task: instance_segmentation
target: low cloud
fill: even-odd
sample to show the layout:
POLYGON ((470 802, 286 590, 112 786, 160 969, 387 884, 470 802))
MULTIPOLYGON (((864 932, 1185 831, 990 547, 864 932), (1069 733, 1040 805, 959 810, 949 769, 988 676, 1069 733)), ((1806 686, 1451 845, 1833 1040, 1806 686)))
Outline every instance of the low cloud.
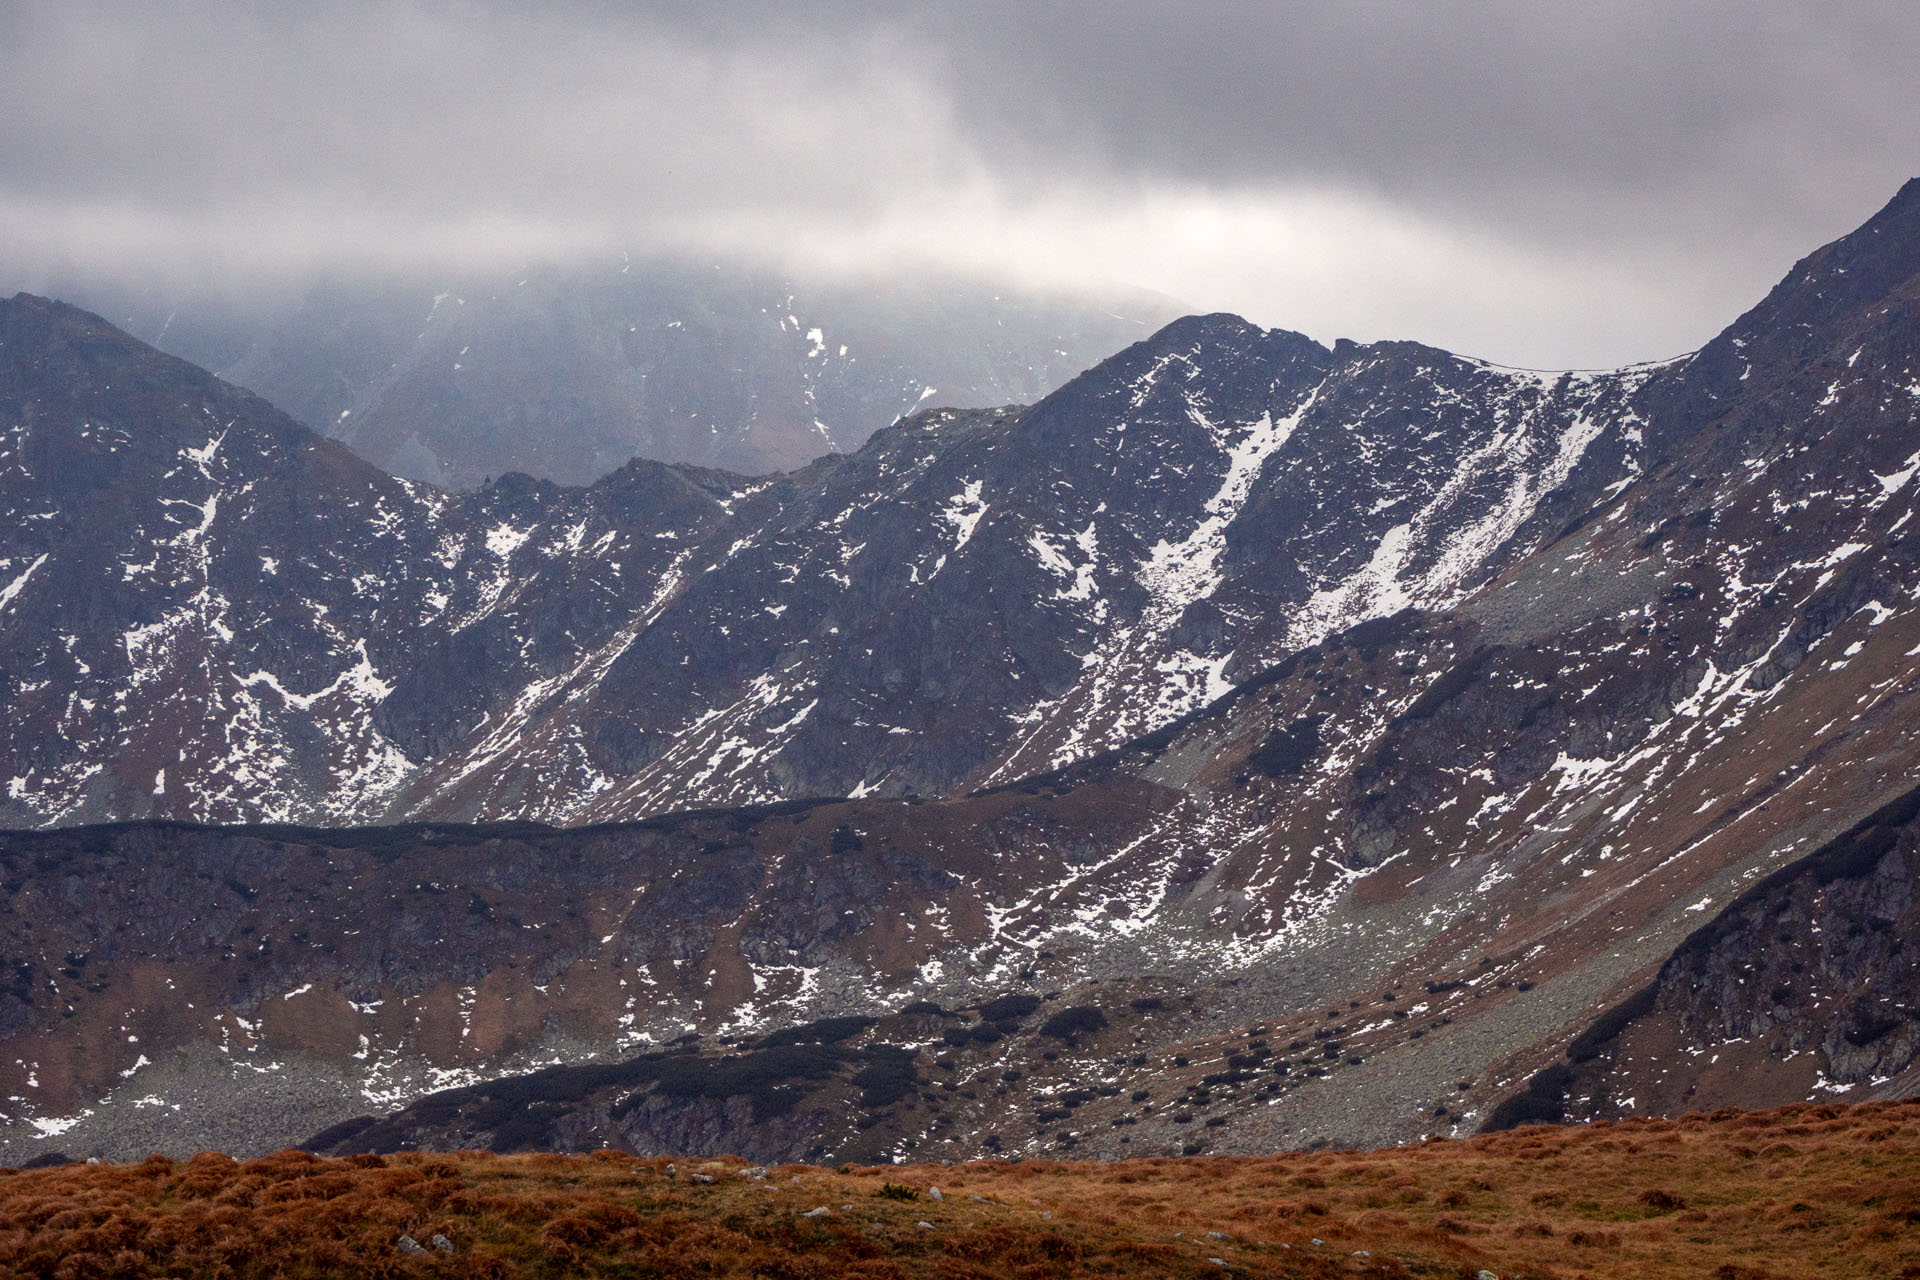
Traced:
POLYGON ((1861 221, 1919 166, 1920 97, 1901 55, 1920 44, 1920 11, 1903 4, 1842 4, 1770 14, 1735 5, 1343 5, 1075 3, 930 7, 917 15, 848 4, 495 7, 482 5, 136 6, 25 3, 0 17, 0 288, 82 276, 164 289, 285 287, 331 271, 465 272, 621 254, 712 254, 876 280, 898 271, 952 270, 1018 284, 1094 289, 1132 283, 1321 337, 1415 337, 1513 364, 1596 365, 1663 356, 1699 343, 1757 297, 1799 255, 1861 221))

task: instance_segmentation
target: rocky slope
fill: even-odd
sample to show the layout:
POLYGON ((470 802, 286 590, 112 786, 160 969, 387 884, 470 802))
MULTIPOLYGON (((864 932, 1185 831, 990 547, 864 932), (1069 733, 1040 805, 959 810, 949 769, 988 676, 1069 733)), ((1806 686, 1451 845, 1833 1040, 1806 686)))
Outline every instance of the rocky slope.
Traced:
POLYGON ((1887 1096, 1920 1093, 1920 950, 1920 792, 1909 792, 1821 848, 1754 885, 1691 937, 1662 965, 1656 979, 1598 1019, 1568 1046, 1565 1061, 1551 1064, 1495 1112, 1496 1125, 1712 1109, 1756 1097, 1887 1096))
POLYGON ((269 289, 244 303, 222 296, 132 296, 97 286, 70 295, 169 352, 219 372, 397 475, 466 490, 511 471, 578 485, 593 481, 635 456, 757 473, 796 467, 832 450, 854 450, 875 431, 926 403, 970 407, 1034 400, 1180 313, 1170 300, 1143 292, 1106 300, 1022 295, 962 281, 893 279, 854 286, 824 284, 733 264, 622 260, 600 264, 404 283, 346 278, 324 281, 286 298, 269 289))
MULTIPOLYGON (((1772 1103, 1847 1084, 1850 1098, 1911 1092, 1916 1073, 1902 965, 1904 837, 1878 848, 1864 888, 1813 895, 1763 937, 1746 898, 1911 788, 1919 759, 1920 561, 1909 533, 1920 470, 1920 183, 1872 222, 1805 261, 1762 303, 1689 361, 1607 378, 1525 379, 1412 348, 1326 348, 1215 317, 1181 322, 1024 413, 924 416, 846 458, 748 492, 719 476, 637 467, 583 492, 514 483, 460 501, 367 477, 393 548, 433 541, 440 578, 370 580, 336 597, 342 619, 413 590, 446 592, 452 627, 421 633, 395 608, 367 630, 362 708, 415 812, 619 815, 678 794, 727 799, 875 779, 877 742, 894 787, 944 793, 932 799, 849 798, 583 828, 433 826, 356 832, 145 825, 10 833, 0 844, 7 881, 9 1159, 47 1139, 118 1152, 230 1132, 270 1145, 450 1082, 482 1086, 400 1123, 421 1141, 495 1141, 548 1087, 482 1084, 508 1070, 643 1054, 611 1077, 568 1077, 521 1128, 555 1144, 677 1142, 955 1158, 991 1149, 1115 1154, 1379 1142, 1473 1129, 1634 991, 1665 981, 1659 1036, 1706 1059, 1740 1022, 1738 956, 1780 933, 1861 924, 1860 941, 1782 1012, 1804 1063, 1739 1077, 1742 1102, 1772 1103), (750 1087, 613 1108, 637 1087, 682 1078, 645 1053, 692 1031, 737 1042, 699 1057, 710 1078, 750 1087), (442 748, 466 773, 411 762, 402 739, 481 706, 486 745, 442 748), (598 522, 659 511, 646 575, 598 522), (691 690, 710 710, 646 747, 647 716, 691 690), (825 1016, 860 1017, 768 1060, 767 1031, 825 1016), (633 773, 579 781, 624 722, 633 773), (869 1103, 855 1073, 890 1062, 903 1092, 869 1103), (1692 981, 1721 982, 1725 1027, 1686 1003, 1692 981), (487 702, 499 668, 524 673, 510 714, 487 702), (801 1086, 862 1091, 858 1109, 836 1094, 813 1122, 801 1086), (1682 943, 1732 905, 1726 944, 1682 943), (618 484, 659 486, 625 509, 606 496, 618 484), (405 647, 434 678, 407 697, 405 647), (596 625, 619 637, 575 658, 596 625), (494 596, 460 576, 489 564, 494 596)), ((330 605, 316 635, 358 640, 330 605)), ((168 483, 211 477, 185 456, 168 483)))

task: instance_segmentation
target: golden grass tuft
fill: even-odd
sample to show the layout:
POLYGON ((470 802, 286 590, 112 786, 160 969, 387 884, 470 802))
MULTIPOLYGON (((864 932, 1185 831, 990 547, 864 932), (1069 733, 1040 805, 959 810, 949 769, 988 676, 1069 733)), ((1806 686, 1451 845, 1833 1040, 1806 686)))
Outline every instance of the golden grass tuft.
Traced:
POLYGON ((1058 1276, 1220 1276, 1243 1276, 1457 1280, 1485 1268, 1507 1279, 1590 1280, 1656 1275, 1723 1280, 1833 1280, 1837 1277, 1920 1277, 1920 1102, 1708 1114, 1571 1129, 1543 1128, 1379 1151, 1077 1163, 1049 1161, 826 1169, 784 1164, 765 1180, 743 1177, 737 1158, 702 1164, 602 1151, 583 1156, 403 1155, 326 1160, 291 1151, 241 1163, 220 1155, 26 1171, 0 1179, 0 1277, 409 1277, 687 1276, 781 1280, 1030 1280, 1058 1276))

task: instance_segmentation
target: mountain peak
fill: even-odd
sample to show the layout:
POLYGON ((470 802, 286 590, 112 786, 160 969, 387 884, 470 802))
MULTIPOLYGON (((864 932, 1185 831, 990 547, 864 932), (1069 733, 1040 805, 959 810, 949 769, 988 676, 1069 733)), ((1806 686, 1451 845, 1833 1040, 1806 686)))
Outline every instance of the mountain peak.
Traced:
POLYGON ((1212 312, 1189 315, 1171 321, 1140 344, 1156 350, 1195 345, 1229 345, 1272 344, 1285 347, 1311 348, 1324 353, 1328 350, 1304 334, 1282 328, 1268 329, 1232 312, 1212 312))
POLYGON ((1800 260, 1761 300, 1697 352, 1674 387, 1673 420, 1694 420, 1742 393, 1760 389, 1750 379, 1752 370, 1765 370, 1770 378, 1786 377, 1849 342, 1860 325, 1883 313, 1883 305, 1920 277, 1920 178, 1907 180, 1887 204, 1855 230, 1819 248, 1800 260))
POLYGON ((162 353, 98 315, 62 301, 22 292, 0 303, 0 342, 41 348, 40 362, 46 391, 59 396, 109 372, 147 361, 188 382, 213 384, 219 381, 207 371, 162 353))
POLYGON ((1749 317, 1817 323, 1829 322, 1851 310, 1871 305, 1920 273, 1920 179, 1910 179, 1876 214, 1852 232, 1823 246, 1798 262, 1761 305, 1733 326, 1740 329, 1749 317))

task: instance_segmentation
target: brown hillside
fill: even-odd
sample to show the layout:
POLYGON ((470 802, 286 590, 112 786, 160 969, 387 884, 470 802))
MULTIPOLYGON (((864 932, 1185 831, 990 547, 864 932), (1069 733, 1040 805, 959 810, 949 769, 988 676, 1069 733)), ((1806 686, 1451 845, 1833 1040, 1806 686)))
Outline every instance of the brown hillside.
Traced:
POLYGON ((72 1165, 0 1175, 0 1276, 551 1276, 993 1277, 1183 1275, 1449 1277, 1710 1277, 1714 1280, 1920 1276, 1920 1101, 1683 1116, 1572 1128, 1541 1128, 1368 1152, 1334 1150, 1270 1157, 842 1168, 750 1168, 740 1161, 640 1160, 605 1151, 589 1157, 402 1154, 326 1160, 291 1151, 243 1164, 210 1152, 180 1164, 158 1156, 134 1165, 72 1165))

